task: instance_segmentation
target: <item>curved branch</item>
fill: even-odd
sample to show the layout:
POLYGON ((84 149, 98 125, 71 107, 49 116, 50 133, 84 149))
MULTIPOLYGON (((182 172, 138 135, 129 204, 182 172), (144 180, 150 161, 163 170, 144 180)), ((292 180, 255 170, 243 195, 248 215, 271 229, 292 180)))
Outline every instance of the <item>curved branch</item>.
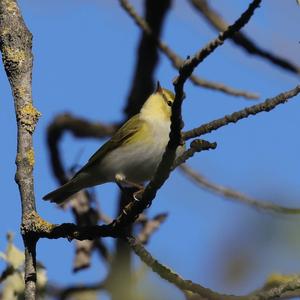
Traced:
POLYGON ((64 184, 68 179, 64 166, 63 166, 58 147, 60 139, 62 138, 63 134, 69 131, 76 137, 85 138, 103 138, 111 136, 115 131, 117 127, 116 125, 108 125, 97 122, 92 122, 82 118, 75 117, 70 114, 62 114, 57 116, 50 124, 47 129, 47 141, 48 147, 50 154, 51 166, 54 174, 60 184, 64 184))

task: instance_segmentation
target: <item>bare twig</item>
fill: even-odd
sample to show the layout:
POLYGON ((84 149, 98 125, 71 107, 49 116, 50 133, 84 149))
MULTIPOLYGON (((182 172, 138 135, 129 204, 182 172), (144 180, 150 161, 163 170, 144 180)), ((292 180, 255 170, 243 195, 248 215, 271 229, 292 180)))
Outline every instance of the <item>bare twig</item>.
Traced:
MULTIPOLYGON (((173 67, 179 70, 184 62, 184 60, 179 56, 164 42, 159 39, 155 31, 152 26, 148 22, 138 15, 133 6, 129 4, 128 0, 119 0, 121 5, 125 10, 133 19, 138 26, 142 29, 144 33, 150 36, 155 42, 157 46, 161 51, 163 53, 167 56, 172 63, 173 67)), ((239 96, 244 97, 247 99, 257 99, 259 96, 256 94, 248 92, 237 90, 220 83, 213 82, 202 79, 194 75, 189 78, 194 84, 202 87, 219 91, 229 94, 233 96, 239 96)))
MULTIPOLYGON (((268 51, 261 48, 252 40, 248 36, 242 32, 238 32, 232 36, 231 39, 234 43, 242 48, 250 54, 259 56, 267 60, 275 65, 280 67, 285 70, 289 71, 293 73, 300 74, 300 67, 292 63, 286 59, 278 56, 268 51)), ((189 0, 193 5, 206 19, 217 31, 222 31, 226 29, 228 25, 222 18, 209 4, 208 0, 189 0)))
MULTIPOLYGON (((32 52, 32 35, 27 28, 23 20, 19 9, 15 0, 0 0, 0 26, 1 30, 0 35, 1 40, 0 44, 5 70, 10 83, 14 98, 15 110, 17 122, 17 154, 16 163, 17 167, 16 178, 20 193, 22 206, 22 224, 28 223, 27 215, 35 210, 35 201, 33 185, 33 179, 34 153, 32 141, 32 136, 40 113, 34 107, 32 103, 32 88, 31 84, 32 76, 32 63, 33 59, 32 52)), ((35 255, 36 247, 36 239, 22 231, 25 250, 25 300, 35 299, 36 291, 36 259, 35 255)))
POLYGON ((150 219, 146 218, 145 220, 140 220, 140 224, 141 223, 143 227, 142 229, 138 235, 137 239, 143 244, 147 244, 151 235, 156 231, 158 230, 162 223, 164 223, 166 219, 168 214, 166 213, 161 213, 150 219))
POLYGON ((187 131, 183 133, 183 138, 186 140, 200 136, 211 132, 229 124, 230 123, 235 123, 240 120, 246 118, 251 115, 255 115, 261 112, 268 112, 276 107, 277 105, 282 104, 288 101, 300 93, 300 84, 293 89, 286 92, 280 94, 272 98, 267 99, 263 102, 259 104, 248 107, 244 109, 225 116, 224 117, 202 125, 200 127, 187 131))
POLYGON ((300 214, 300 208, 291 208, 274 204, 273 203, 261 200, 257 200, 241 193, 230 188, 224 187, 211 182, 202 175, 198 173, 191 168, 186 165, 183 165, 179 168, 196 183, 205 189, 229 199, 235 201, 246 204, 256 209, 265 211, 291 215, 300 214))
POLYGON ((172 167, 172 171, 173 170, 177 167, 185 162, 195 154, 195 153, 200 152, 204 150, 216 149, 217 145, 216 143, 211 143, 207 141, 198 139, 194 139, 190 145, 190 148, 188 149, 181 155, 176 159, 172 167))

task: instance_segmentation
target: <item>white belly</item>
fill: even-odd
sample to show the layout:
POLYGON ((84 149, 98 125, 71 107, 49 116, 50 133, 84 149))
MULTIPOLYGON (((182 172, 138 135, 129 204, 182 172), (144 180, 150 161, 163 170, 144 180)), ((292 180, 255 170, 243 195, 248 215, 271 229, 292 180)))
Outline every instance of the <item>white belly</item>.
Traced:
POLYGON ((101 173, 105 175, 107 181, 114 181, 117 174, 123 175, 127 180, 139 183, 146 181, 151 179, 155 172, 165 150, 166 144, 160 141, 156 141, 150 144, 141 143, 132 145, 133 144, 126 145, 118 149, 114 150, 103 159, 99 166, 99 170, 101 170, 101 173))

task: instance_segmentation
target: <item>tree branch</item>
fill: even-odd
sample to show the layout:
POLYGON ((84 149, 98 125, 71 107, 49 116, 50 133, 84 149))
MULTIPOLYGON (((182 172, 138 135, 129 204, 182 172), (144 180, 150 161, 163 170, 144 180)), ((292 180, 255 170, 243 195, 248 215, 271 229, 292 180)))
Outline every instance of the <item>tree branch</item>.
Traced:
MULTIPOLYGON (((40 114, 34 107, 32 103, 32 64, 33 58, 32 51, 32 35, 27 28, 23 20, 16 1, 12 0, 0 0, 0 26, 1 30, 0 35, 0 45, 4 67, 12 89, 14 99, 15 111, 17 122, 17 156, 16 161, 17 169, 15 178, 19 188, 22 207, 22 224, 29 222, 27 216, 35 210, 35 203, 33 177, 34 155, 32 136, 38 119, 40 114)), ((35 239, 23 232, 23 238, 25 250, 25 300, 35 299, 36 291, 36 239, 35 239)))
MULTIPOLYGON (((129 4, 128 0, 119 0, 120 4, 124 9, 133 19, 138 26, 143 30, 144 34, 148 35, 155 41, 156 45, 161 51, 163 53, 167 56, 172 63, 173 67, 179 70, 184 62, 184 60, 174 52, 172 50, 165 42, 161 41, 153 28, 149 23, 140 16, 138 15, 133 6, 129 4)), ((247 99, 256 99, 260 97, 256 94, 248 92, 237 90, 220 83, 213 82, 202 79, 194 75, 189 78, 194 84, 202 87, 219 91, 226 93, 233 96, 238 96, 243 97, 247 99)))
POLYGON ((285 103, 300 93, 300 84, 293 89, 286 92, 280 94, 272 98, 268 98, 263 102, 259 104, 248 107, 244 109, 225 116, 223 118, 217 119, 208 123, 204 124, 197 128, 184 132, 183 135, 184 140, 186 140, 200 136, 211 132, 229 124, 230 123, 235 123, 242 119, 246 118, 251 115, 255 115, 261 112, 268 112, 275 108, 277 105, 285 103))
POLYGON ((300 214, 300 208, 291 208, 274 204, 273 203, 261 200, 257 200, 241 193, 230 188, 225 187, 211 182, 203 176, 195 171, 191 168, 186 165, 182 165, 180 168, 183 172, 186 175, 190 178, 196 183, 203 188, 213 193, 220 195, 225 198, 245 204, 258 210, 282 214, 296 215, 300 214))
MULTIPOLYGON (((252 40, 245 34, 241 32, 237 32, 236 34, 231 37, 231 39, 234 43, 242 48, 247 52, 252 55, 256 55, 261 57, 267 60, 277 66, 283 69, 299 75, 300 73, 300 67, 292 63, 286 59, 271 53, 263 49, 256 45, 256 43, 252 40)), ((191 4, 202 14, 212 27, 218 31, 222 31, 226 29, 228 25, 222 18, 209 4, 208 0, 190 0, 191 4)))

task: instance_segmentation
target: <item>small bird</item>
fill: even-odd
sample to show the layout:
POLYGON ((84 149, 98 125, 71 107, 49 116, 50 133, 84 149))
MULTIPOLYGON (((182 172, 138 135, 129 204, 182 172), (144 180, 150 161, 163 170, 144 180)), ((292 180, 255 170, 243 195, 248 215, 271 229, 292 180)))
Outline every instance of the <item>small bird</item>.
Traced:
MULTIPOLYGON (((146 101, 138 114, 129 119, 113 136, 94 153, 88 161, 66 184, 44 196, 43 200, 49 200, 58 204, 61 204, 71 196, 82 189, 93 186, 109 182, 125 183, 140 184, 152 178, 161 160, 167 144, 169 140, 170 127, 171 109, 175 96, 172 92, 166 89, 162 88, 158 82, 156 90, 146 101)), ((179 146, 176 153, 178 157, 183 151, 185 146, 179 146)))

